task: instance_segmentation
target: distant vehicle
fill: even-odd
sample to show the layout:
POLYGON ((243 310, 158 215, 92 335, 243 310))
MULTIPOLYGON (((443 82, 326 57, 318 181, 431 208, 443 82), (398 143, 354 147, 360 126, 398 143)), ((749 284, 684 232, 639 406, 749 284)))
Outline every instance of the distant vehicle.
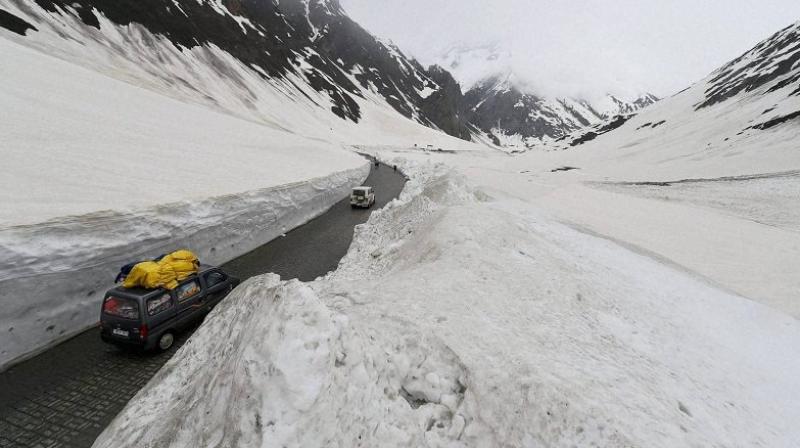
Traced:
POLYGON ((356 207, 369 208, 375 204, 375 195, 373 187, 357 187, 352 190, 350 198, 351 207, 356 207))
POLYGON ((106 293, 101 310, 101 339, 105 342, 123 347, 138 348, 147 351, 156 349, 161 351, 169 349, 174 343, 177 334, 201 319, 233 290, 241 281, 225 273, 220 268, 202 265, 197 273, 184 280, 174 290, 115 287, 106 293))

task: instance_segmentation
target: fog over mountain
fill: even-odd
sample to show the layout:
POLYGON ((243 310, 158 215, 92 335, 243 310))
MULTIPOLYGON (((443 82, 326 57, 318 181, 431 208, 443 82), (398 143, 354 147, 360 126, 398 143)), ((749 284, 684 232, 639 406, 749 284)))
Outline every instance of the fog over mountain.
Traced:
POLYGON ((712 0, 701 2, 678 0, 667 2, 628 0, 609 2, 594 0, 559 2, 557 7, 543 0, 501 0, 493 2, 470 0, 405 0, 342 0, 342 5, 355 20, 377 35, 391 39, 405 51, 416 57, 424 64, 441 63, 467 86, 495 73, 512 71, 518 79, 524 79, 530 89, 545 95, 598 98, 608 93, 632 97, 648 91, 662 97, 678 91, 773 33, 800 18, 800 2, 789 0, 754 2, 742 0, 712 0), (447 66, 454 56, 453 51, 467 55, 461 59, 479 59, 468 66, 447 66), (480 59, 494 54, 498 57, 480 59))

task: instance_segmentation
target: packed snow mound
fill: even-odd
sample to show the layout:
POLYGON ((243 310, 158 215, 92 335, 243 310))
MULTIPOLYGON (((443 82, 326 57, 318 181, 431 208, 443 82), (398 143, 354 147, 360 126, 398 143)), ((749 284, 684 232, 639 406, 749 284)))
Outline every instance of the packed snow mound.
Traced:
POLYGON ((217 445, 306 446, 607 446, 664 447, 683 446, 790 446, 800 435, 795 423, 800 416, 796 403, 800 398, 800 324, 797 320, 711 286, 687 274, 615 244, 555 222, 525 202, 494 192, 491 198, 445 167, 427 164, 398 162, 413 176, 402 196, 358 227, 352 248, 335 273, 307 285, 266 276, 245 283, 207 319, 206 323, 99 438, 95 447, 217 445))
POLYGON ((403 322, 381 322, 381 326, 355 326, 342 314, 324 304, 311 288, 296 281, 282 283, 276 275, 265 275, 248 280, 224 301, 180 351, 125 410, 126 415, 137 415, 142 418, 118 418, 93 446, 253 446, 276 447, 341 446, 464 446, 455 442, 468 430, 472 420, 464 402, 465 372, 457 357, 438 341, 414 331, 403 322))

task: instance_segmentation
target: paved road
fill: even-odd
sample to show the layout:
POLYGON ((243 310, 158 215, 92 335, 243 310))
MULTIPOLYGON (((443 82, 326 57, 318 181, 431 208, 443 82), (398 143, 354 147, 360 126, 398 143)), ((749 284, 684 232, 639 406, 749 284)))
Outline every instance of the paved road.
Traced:
MULTIPOLYGON (((187 338, 188 334, 182 335, 171 350, 162 354, 140 355, 118 350, 101 342, 95 329, 86 332, 36 357, 0 374, 0 447, 88 447, 124 406, 149 380, 187 338)), ((352 210, 345 199, 336 205, 326 214, 274 241, 225 265, 230 272, 243 278, 267 272, 275 272, 286 278, 297 278, 308 281, 335 269, 351 242, 355 225, 366 221, 371 210, 352 210)), ((377 187, 377 206, 381 207, 397 196, 405 184, 405 177, 382 164, 378 169, 374 168, 365 184, 377 187)))

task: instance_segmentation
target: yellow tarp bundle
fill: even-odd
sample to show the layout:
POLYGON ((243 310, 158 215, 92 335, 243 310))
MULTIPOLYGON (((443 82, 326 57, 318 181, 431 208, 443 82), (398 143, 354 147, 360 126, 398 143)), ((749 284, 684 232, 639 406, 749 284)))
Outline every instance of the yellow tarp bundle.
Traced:
POLYGON ((136 264, 123 282, 123 287, 127 288, 142 287, 148 289, 154 289, 162 287, 171 290, 177 287, 178 283, 176 274, 171 266, 150 261, 136 264))
POLYGON ((176 288, 179 282, 198 272, 199 268, 199 261, 196 255, 190 251, 186 250, 180 250, 164 256, 159 262, 148 261, 136 264, 128 275, 123 283, 123 287, 127 288, 140 287, 150 289, 154 289, 162 287, 169 290, 176 288))
POLYGON ((199 266, 199 261, 197 256, 192 252, 188 250, 180 250, 165 256, 159 263, 169 265, 175 271, 178 281, 181 281, 198 272, 199 266))

